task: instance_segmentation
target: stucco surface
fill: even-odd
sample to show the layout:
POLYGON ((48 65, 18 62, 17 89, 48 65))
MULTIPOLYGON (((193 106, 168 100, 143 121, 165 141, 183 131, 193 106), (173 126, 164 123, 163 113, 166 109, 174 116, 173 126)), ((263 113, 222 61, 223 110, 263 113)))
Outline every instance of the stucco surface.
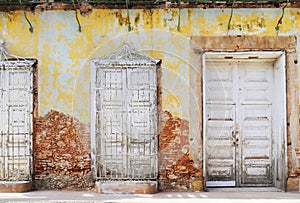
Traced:
POLYGON ((285 10, 285 14, 279 27, 278 34, 275 29, 282 12, 280 8, 234 9, 229 31, 228 26, 231 9, 206 9, 196 8, 182 9, 180 13, 180 31, 178 31, 178 9, 172 9, 133 9, 129 11, 129 18, 131 31, 128 30, 128 22, 127 11, 123 9, 95 9, 88 15, 79 15, 79 20, 83 31, 79 33, 74 11, 68 11, 56 10, 40 12, 27 12, 27 16, 34 28, 33 33, 29 32, 29 26, 25 19, 23 11, 0 12, 0 37, 6 40, 5 45, 10 52, 20 56, 37 58, 39 62, 39 115, 44 115, 51 110, 57 110, 73 116, 85 123, 89 123, 90 119, 90 59, 109 54, 121 47, 124 42, 129 43, 137 49, 163 61, 162 66, 162 108, 179 117, 190 120, 189 106, 192 94, 198 94, 190 84, 190 70, 199 71, 191 61, 190 54, 191 49, 190 42, 190 35, 210 36, 246 35, 265 36, 274 36, 299 35, 300 12, 299 8, 289 8, 285 10))

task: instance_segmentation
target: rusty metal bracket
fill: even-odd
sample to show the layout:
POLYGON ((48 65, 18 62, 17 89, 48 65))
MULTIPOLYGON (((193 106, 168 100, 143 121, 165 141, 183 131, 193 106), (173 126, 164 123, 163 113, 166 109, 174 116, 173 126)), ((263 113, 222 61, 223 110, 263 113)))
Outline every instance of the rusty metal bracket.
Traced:
POLYGON ((75 5, 75 0, 72 0, 72 3, 75 10, 75 15, 76 21, 78 25, 78 31, 81 32, 82 31, 80 22, 78 16, 78 12, 75 5))
POLYGON ((180 22, 181 18, 180 20, 181 14, 181 0, 178 0, 179 11, 178 16, 178 20, 177 31, 181 32, 180 31, 180 22))
POLYGON ((233 14, 233 9, 235 1, 236 0, 233 0, 231 10, 230 16, 227 27, 228 31, 231 29, 231 22, 233 14))
POLYGON ((128 28, 129 33, 132 29, 131 28, 130 19, 129 8, 130 4, 130 0, 126 0, 126 4, 127 14, 128 28))
POLYGON ((78 31, 81 32, 82 31, 80 22, 78 18, 78 12, 76 8, 75 13, 75 15, 76 21, 78 25, 78 31))
POLYGON ((32 34, 33 32, 33 27, 31 23, 26 14, 26 11, 24 11, 24 16, 26 20, 29 25, 29 30, 32 34))
POLYGON ((282 24, 282 20, 284 16, 285 12, 285 8, 287 7, 289 0, 287 0, 285 5, 282 9, 282 14, 280 18, 279 18, 277 23, 275 27, 275 29, 278 36, 279 28, 280 30, 279 25, 280 24, 282 24))

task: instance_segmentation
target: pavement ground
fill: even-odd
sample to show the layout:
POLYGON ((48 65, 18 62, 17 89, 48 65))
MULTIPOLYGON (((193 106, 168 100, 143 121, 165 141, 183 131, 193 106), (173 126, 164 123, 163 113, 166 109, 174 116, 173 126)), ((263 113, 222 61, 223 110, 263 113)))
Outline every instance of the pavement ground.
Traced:
POLYGON ((209 192, 161 192, 154 194, 101 194, 90 191, 54 191, 52 190, 34 191, 23 193, 0 193, 0 202, 7 202, 11 203, 16 202, 36 202, 67 203, 71 202, 76 203, 117 203, 121 202, 146 203, 150 202, 159 203, 236 203, 246 203, 250 202, 254 203, 275 203, 279 202, 290 203, 300 203, 300 192, 284 192, 274 189, 255 188, 255 189, 248 188, 242 189, 217 189, 209 190, 209 192))

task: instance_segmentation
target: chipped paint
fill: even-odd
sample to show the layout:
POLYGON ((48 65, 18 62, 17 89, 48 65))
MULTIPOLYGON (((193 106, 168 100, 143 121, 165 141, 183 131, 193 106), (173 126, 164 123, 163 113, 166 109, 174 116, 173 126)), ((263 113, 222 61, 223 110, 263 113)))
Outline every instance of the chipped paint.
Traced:
MULTIPOLYGON (((55 10, 40 12, 26 12, 33 26, 34 32, 30 34, 28 25, 22 11, 0 12, 0 38, 5 39, 7 49, 14 54, 38 59, 39 80, 38 85, 38 108, 40 117, 46 116, 52 110, 56 110, 73 118, 77 118, 81 123, 90 124, 90 59, 109 54, 121 47, 125 41, 139 50, 146 53, 155 58, 162 59, 161 94, 161 108, 182 121, 186 129, 181 137, 185 139, 184 143, 191 147, 179 152, 184 155, 184 160, 191 159, 198 168, 202 166, 201 157, 198 153, 197 146, 202 146, 201 140, 196 139, 201 127, 197 122, 193 122, 197 116, 193 115, 200 111, 197 106, 191 105, 193 101, 197 105, 199 92, 195 84, 190 86, 192 79, 190 73, 200 73, 199 65, 195 58, 190 58, 193 51, 190 42, 191 36, 225 36, 232 35, 265 36, 275 36, 300 35, 300 8, 286 8, 278 34, 275 29, 282 12, 281 8, 239 8, 234 10, 231 22, 231 30, 227 29, 231 8, 185 8, 181 10, 180 21, 180 31, 177 31, 179 8, 159 9, 130 9, 128 17, 126 9, 104 9, 82 10, 83 15, 78 15, 82 28, 82 32, 78 32, 78 25, 75 18, 75 10, 55 10), (128 19, 132 28, 132 32, 128 32, 128 19)), ((168 179, 171 183, 176 174, 169 174, 168 179)), ((181 164, 180 157, 172 162, 181 164)), ((176 144, 178 138, 174 134, 173 140, 176 144)), ((170 163, 171 171, 178 168, 172 168, 174 164, 170 163)), ((184 167, 179 167, 178 170, 184 171, 184 167)), ((300 56, 297 52, 298 62, 300 56)), ((300 40, 297 41, 299 47, 300 40)), ((167 143, 164 148, 168 148, 167 143)))
POLYGON ((189 141, 189 123, 185 120, 177 117, 166 111, 165 111, 162 119, 165 120, 162 131, 160 132, 159 139, 159 190, 189 190, 193 188, 196 190, 200 190, 201 187, 197 189, 191 185, 195 177, 199 181, 202 176, 202 165, 197 165, 194 161, 190 154, 191 153, 189 141))
MULTIPOLYGON (((281 15, 281 9, 277 8, 250 9, 242 8, 234 10, 231 24, 232 30, 227 30, 230 9, 212 9, 190 8, 181 10, 181 27, 180 32, 177 31, 178 19, 178 9, 134 9, 129 12, 131 24, 133 31, 128 33, 128 21, 126 9, 95 9, 88 15, 78 15, 82 26, 82 33, 77 32, 78 28, 74 15, 74 11, 62 11, 26 12, 34 28, 34 32, 30 33, 22 11, 0 12, 1 19, 0 23, 1 29, 0 36, 7 41, 6 45, 9 50, 17 55, 33 57, 39 59, 39 91, 39 112, 42 116, 52 109, 56 109, 71 115, 74 115, 84 122, 88 123, 90 119, 89 107, 89 59, 112 52, 124 42, 128 42, 134 45, 138 50, 143 50, 154 57, 160 57, 163 62, 162 84, 163 88, 162 104, 164 109, 169 111, 173 114, 189 120, 189 72, 191 68, 196 68, 189 65, 189 35, 195 35, 216 36, 232 34, 267 36, 277 35, 275 27, 281 15)), ((278 35, 298 35, 300 28, 300 12, 298 8, 287 8, 278 35)))

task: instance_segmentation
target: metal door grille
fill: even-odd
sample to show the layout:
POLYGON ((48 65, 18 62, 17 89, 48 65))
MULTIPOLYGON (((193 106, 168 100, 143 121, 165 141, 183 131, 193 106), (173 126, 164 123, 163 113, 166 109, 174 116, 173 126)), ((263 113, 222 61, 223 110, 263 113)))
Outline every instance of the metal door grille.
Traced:
POLYGON ((92 95, 93 105, 92 112, 95 112, 92 118, 92 134, 93 158, 95 179, 108 180, 144 180, 157 178, 157 93, 157 86, 156 71, 159 61, 155 61, 143 55, 134 55, 140 58, 127 58, 127 54, 115 60, 108 58, 93 59, 92 78, 93 76, 93 97, 92 95))
POLYGON ((25 61, 0 61, 0 120, 1 118, 0 127, 0 181, 27 181, 31 180, 32 168, 32 123, 33 101, 33 64, 36 62, 27 60, 25 61))

